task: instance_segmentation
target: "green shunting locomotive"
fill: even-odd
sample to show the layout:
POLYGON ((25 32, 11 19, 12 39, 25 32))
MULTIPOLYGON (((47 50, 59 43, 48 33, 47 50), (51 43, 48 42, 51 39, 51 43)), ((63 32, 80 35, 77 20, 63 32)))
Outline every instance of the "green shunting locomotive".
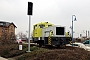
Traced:
POLYGON ((33 42, 39 44, 40 46, 44 45, 43 46, 49 45, 54 46, 65 46, 65 45, 70 43, 71 41, 71 37, 69 33, 70 32, 65 32, 65 26, 55 25, 48 22, 42 22, 35 24, 33 27, 33 37, 32 35, 33 39, 33 42))

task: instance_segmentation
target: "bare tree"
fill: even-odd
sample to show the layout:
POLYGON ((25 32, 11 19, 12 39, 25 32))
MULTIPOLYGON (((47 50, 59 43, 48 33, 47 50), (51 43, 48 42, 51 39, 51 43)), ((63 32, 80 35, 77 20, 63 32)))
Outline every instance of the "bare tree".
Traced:
POLYGON ((20 32, 16 35, 20 37, 18 38, 22 38, 20 39, 25 38, 26 38, 26 34, 22 33, 24 32, 20 32))
POLYGON ((6 36, 8 36, 4 31, 3 34, 1 36, 0 41, 1 39, 1 44, 5 44, 10 43, 8 41, 8 37, 6 36))
POLYGON ((9 35, 7 32, 3 32, 3 33, 0 39, 1 40, 1 44, 9 44, 13 43, 15 39, 15 35, 13 33, 9 33, 9 35))

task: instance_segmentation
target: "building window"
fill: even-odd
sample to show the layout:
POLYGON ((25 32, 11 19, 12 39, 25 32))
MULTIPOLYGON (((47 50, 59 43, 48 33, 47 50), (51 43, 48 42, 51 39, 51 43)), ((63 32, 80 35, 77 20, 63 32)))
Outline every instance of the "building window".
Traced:
POLYGON ((3 23, 0 23, 0 25, 3 25, 3 23))
POLYGON ((10 30, 13 30, 15 28, 12 26, 11 25, 10 30))

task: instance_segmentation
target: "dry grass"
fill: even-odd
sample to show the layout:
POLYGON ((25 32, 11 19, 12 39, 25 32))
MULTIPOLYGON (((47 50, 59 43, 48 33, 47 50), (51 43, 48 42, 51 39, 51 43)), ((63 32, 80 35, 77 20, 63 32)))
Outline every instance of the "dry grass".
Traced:
POLYGON ((55 49, 57 48, 53 49, 48 49, 36 47, 37 46, 31 47, 31 52, 30 53, 26 53, 27 49, 27 45, 23 45, 23 50, 21 51, 18 50, 18 46, 20 45, 16 44, 12 44, 10 45, 0 45, 0 55, 6 58, 14 58, 16 60, 90 60, 90 52, 84 50, 84 49, 73 47, 67 47, 64 49, 55 49))
POLYGON ((23 55, 18 57, 16 60, 90 60, 90 56, 89 58, 90 54, 90 52, 86 51, 83 49, 71 47, 66 47, 66 49, 56 49, 48 50, 42 49, 44 50, 33 51, 29 53, 27 53, 23 55))

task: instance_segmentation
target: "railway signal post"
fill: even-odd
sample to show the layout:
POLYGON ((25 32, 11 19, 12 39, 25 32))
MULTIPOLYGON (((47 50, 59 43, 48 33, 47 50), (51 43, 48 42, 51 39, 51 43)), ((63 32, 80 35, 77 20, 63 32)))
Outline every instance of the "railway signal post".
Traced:
POLYGON ((31 14, 32 15, 33 3, 32 2, 28 2, 28 14, 26 15, 29 15, 29 30, 28 36, 29 34, 28 39, 28 51, 26 52, 30 52, 30 28, 31 16, 30 16, 31 14))

